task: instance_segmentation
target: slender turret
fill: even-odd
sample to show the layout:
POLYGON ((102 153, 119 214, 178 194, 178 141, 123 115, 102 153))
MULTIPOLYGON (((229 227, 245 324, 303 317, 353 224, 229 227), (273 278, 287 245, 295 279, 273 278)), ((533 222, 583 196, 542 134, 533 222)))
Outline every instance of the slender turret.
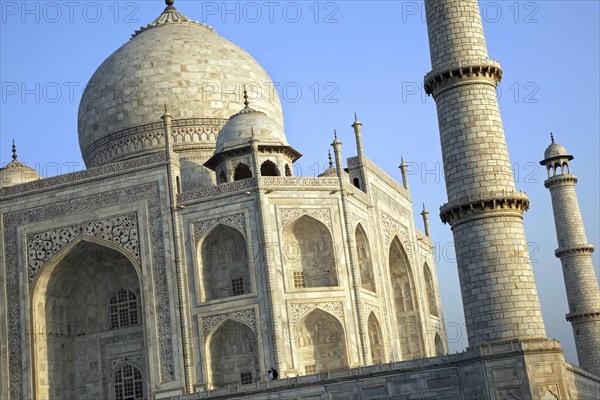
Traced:
POLYGON ((546 166, 548 178, 543 185, 550 190, 559 248, 554 253, 561 261, 569 306, 569 312, 565 318, 572 324, 579 362, 580 366, 600 377, 600 294, 592 260, 593 246, 588 243, 580 211, 575 189, 578 178, 570 172, 570 162, 573 158, 564 147, 556 143, 551 135, 551 145, 545 150, 544 159, 540 164, 546 166))
POLYGON ((525 193, 516 192, 497 100, 496 87, 500 80, 502 72, 498 63, 489 59, 477 0, 425 0, 432 67, 432 71, 425 76, 425 91, 436 100, 448 201, 441 209, 442 221, 451 225, 453 233, 468 336, 470 346, 509 340, 540 339, 546 336, 522 222, 522 213, 528 209, 529 202, 525 193))

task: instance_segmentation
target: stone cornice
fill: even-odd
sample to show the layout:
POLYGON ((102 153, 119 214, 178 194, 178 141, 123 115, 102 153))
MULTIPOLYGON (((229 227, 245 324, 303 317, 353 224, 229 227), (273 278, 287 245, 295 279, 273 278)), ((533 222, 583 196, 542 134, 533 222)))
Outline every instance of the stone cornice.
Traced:
POLYGON ((485 217, 484 213, 493 212, 508 212, 520 215, 529 208, 529 201, 527 195, 522 192, 491 192, 481 194, 474 196, 469 195, 450 202, 440 208, 440 217, 443 223, 454 225, 470 218, 477 217, 485 217))
POLYGON ((582 245, 566 247, 560 248, 555 250, 555 256, 558 258, 562 258, 568 256, 580 254, 592 254, 594 251, 594 246, 591 244, 582 244, 582 245))
POLYGON ((566 184, 567 185, 574 185, 578 182, 578 178, 574 175, 570 174, 564 174, 560 175, 556 175, 549 178, 544 182, 544 187, 549 188, 566 184))
MULTIPOLYGON (((251 178, 217 185, 195 191, 185 192, 177 196, 178 203, 188 204, 211 197, 245 191, 251 191, 258 188, 259 179, 261 189, 271 190, 295 188, 301 190, 307 188, 313 190, 325 190, 330 191, 335 190, 339 190, 339 181, 337 177, 280 177, 269 177, 251 178)), ((347 188, 351 188, 349 182, 347 188)))
POLYGON ((571 313, 567 314, 565 318, 569 322, 574 324, 583 322, 596 321, 600 321, 600 310, 595 312, 575 313, 571 313))
POLYGON ((31 194, 52 189, 66 185, 71 185, 101 179, 111 176, 118 175, 128 172, 133 172, 141 168, 147 170, 149 166, 160 165, 166 163, 166 156, 164 152, 158 152, 150 155, 116 163, 112 163, 98 167, 85 170, 34 181, 23 184, 7 187, 0 189, 0 201, 9 198, 19 195, 31 194))
POLYGON ((470 61, 466 63, 453 64, 434 69, 425 76, 424 81, 424 88, 427 94, 435 97, 442 92, 456 85, 461 85, 473 83, 486 83, 496 86, 502 78, 502 69, 497 61, 486 59, 470 61))

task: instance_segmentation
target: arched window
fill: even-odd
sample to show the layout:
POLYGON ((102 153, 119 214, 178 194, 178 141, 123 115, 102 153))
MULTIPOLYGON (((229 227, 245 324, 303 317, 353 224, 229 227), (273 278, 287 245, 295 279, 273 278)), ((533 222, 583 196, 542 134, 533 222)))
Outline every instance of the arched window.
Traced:
POLYGON ((436 356, 439 356, 444 354, 444 351, 442 341, 439 334, 437 333, 436 332, 434 340, 436 356))
POLYGON ((437 317, 438 315, 437 305, 434 286, 432 276, 429 268, 426 263, 424 266, 424 276, 426 288, 426 291, 429 314, 437 317))
POLYGON ((355 240, 361 279, 361 287, 372 292, 376 292, 374 275, 372 266, 370 246, 365 231, 359 223, 355 231, 355 240))
POLYGON ((403 359, 408 359, 422 356, 422 338, 417 308, 418 304, 415 300, 414 285, 412 279, 412 273, 408 257, 398 237, 395 237, 390 247, 389 254, 389 264, 391 283, 393 290, 393 299, 401 350, 403 359))
POLYGON ((285 168, 285 176, 289 176, 288 177, 292 176, 292 171, 288 163, 287 165, 286 163, 285 168))
POLYGON ((278 176, 280 175, 279 171, 277 167, 272 161, 268 160, 261 165, 261 176, 278 176))
POLYGON ((229 319, 222 323, 211 336, 208 345, 207 358, 210 387, 214 388, 237 384, 248 384, 258 380, 259 362, 258 356, 259 352, 256 335, 248 326, 240 322, 229 319))
POLYGON ((252 178, 252 173, 250 169, 247 164, 239 163, 235 169, 234 174, 234 181, 242 180, 245 179, 252 178))
POLYGON ((287 266, 286 270, 290 273, 289 278, 290 286, 295 289, 338 286, 333 239, 329 230, 323 223, 312 217, 304 215, 292 223, 286 230, 284 234, 284 245, 283 250, 287 266))
POLYGON ((242 295, 251 292, 250 285, 250 277, 245 238, 237 229, 223 225, 217 225, 204 240, 201 247, 202 266, 201 271, 201 288, 203 301, 207 301, 242 295))
POLYGON ((381 334, 381 329, 375 316, 372 312, 368 319, 368 333, 371 356, 371 360, 372 364, 381 364, 383 361, 383 342, 381 334))
POLYGON ((109 304, 109 312, 110 330, 132 325, 137 325, 139 322, 139 317, 137 299, 135 293, 124 289, 119 289, 111 298, 109 304))
POLYGON ((301 370, 305 375, 328 371, 332 371, 347 368, 348 364, 344 329, 340 322, 332 315, 317 308, 311 312, 300 321, 296 327, 295 338, 296 349, 299 365, 304 366, 301 370))
POLYGON ((360 182, 358 178, 354 178, 353 181, 354 186, 360 189, 360 182))
POLYGON ((137 368, 129 364, 126 364, 116 372, 114 379, 114 400, 144 400, 143 387, 143 380, 141 371, 137 368))

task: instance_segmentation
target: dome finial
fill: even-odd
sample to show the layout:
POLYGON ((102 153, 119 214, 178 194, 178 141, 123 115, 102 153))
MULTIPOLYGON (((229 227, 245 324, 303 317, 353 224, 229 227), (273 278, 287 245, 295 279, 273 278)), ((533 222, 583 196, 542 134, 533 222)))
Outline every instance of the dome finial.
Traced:
POLYGON ((338 137, 337 139, 337 132, 335 128, 334 131, 334 138, 337 142, 338 137))
POLYGON ((328 151, 329 167, 329 168, 333 168, 333 162, 330 148, 328 151))
POLYGON ((174 0, 165 0, 165 3, 168 7, 172 7, 174 4, 174 0))
POLYGON ((246 108, 248 108, 250 103, 249 104, 247 89, 246 90, 246 85, 243 86, 243 90, 244 104, 246 108))
POLYGON ((551 139, 551 143, 555 143, 554 137, 552 132, 550 133, 551 139))
POLYGON ((12 158, 15 162, 17 159, 17 157, 16 146, 13 138, 12 145, 12 158))

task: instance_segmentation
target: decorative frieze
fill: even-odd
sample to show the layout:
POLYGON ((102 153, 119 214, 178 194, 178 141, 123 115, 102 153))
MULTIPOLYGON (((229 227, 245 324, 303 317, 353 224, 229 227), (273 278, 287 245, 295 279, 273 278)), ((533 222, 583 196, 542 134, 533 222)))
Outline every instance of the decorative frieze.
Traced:
MULTIPOLYGON (((128 157, 137 152, 142 152, 164 148, 164 130, 162 122, 149 124, 126 129, 106 136, 91 144, 84 152, 83 157, 87 166, 96 166, 115 161, 121 158, 128 157)), ((173 120, 172 125, 172 134, 175 151, 181 146, 185 146, 186 151, 193 147, 210 151, 214 146, 218 133, 227 120, 221 119, 199 118, 193 119, 173 120)))
POLYGON ((98 167, 44 179, 33 181, 23 184, 0 188, 0 198, 5 198, 11 196, 36 190, 44 190, 63 185, 70 185, 84 181, 98 179, 104 176, 118 174, 155 164, 166 162, 166 154, 163 152, 159 152, 150 155, 116 163, 112 163, 98 167))
POLYGON ((177 195, 177 199, 178 203, 185 203, 203 199, 209 197, 217 196, 244 190, 255 189, 257 186, 256 178, 251 178, 213 186, 194 191, 186 192, 177 195))
POLYGON ((363 304, 364 314, 366 318, 365 319, 366 324, 371 313, 373 313, 376 317, 379 323, 381 324, 380 309, 378 306, 374 305, 364 302, 363 304))
POLYGON ((331 214, 329 209, 300 208, 296 208, 290 209, 285 208, 279 210, 280 217, 279 218, 281 224, 284 229, 293 221, 301 216, 306 215, 310 216, 327 225, 332 230, 332 221, 331 214))
POLYGON ((125 365, 129 364, 133 365, 142 371, 144 370, 144 359, 143 354, 139 354, 111 359, 110 366, 110 377, 114 376, 117 371, 125 365))
POLYGON ((223 224, 228 225, 234 227, 240 231, 244 236, 247 236, 245 215, 242 213, 233 215, 226 216, 204 221, 193 223, 194 240, 196 242, 211 228, 219 224, 223 224))
POLYGON ((65 247, 83 236, 94 237, 111 243, 123 249, 138 261, 140 260, 139 239, 137 216, 136 212, 105 219, 33 234, 27 236, 28 264, 29 283, 32 284, 44 265, 55 255, 65 247))
POLYGON ((385 239, 384 244, 387 246, 391 241, 394 235, 399 234, 400 238, 403 243, 408 243, 409 232, 407 227, 386 213, 381 210, 381 220, 383 228, 384 238, 385 239))
POLYGON ((305 315, 317 308, 321 309, 330 313, 337 317, 340 321, 344 321, 343 302, 315 302, 313 303, 293 303, 289 305, 290 312, 289 314, 291 317, 290 322, 293 324, 297 324, 300 319, 305 315))
POLYGON ((204 340, 205 342, 212 331, 224 321, 229 319, 241 322, 250 327, 254 333, 257 333, 255 310, 253 308, 244 310, 231 312, 215 315, 204 317, 202 317, 202 329, 204 340))

